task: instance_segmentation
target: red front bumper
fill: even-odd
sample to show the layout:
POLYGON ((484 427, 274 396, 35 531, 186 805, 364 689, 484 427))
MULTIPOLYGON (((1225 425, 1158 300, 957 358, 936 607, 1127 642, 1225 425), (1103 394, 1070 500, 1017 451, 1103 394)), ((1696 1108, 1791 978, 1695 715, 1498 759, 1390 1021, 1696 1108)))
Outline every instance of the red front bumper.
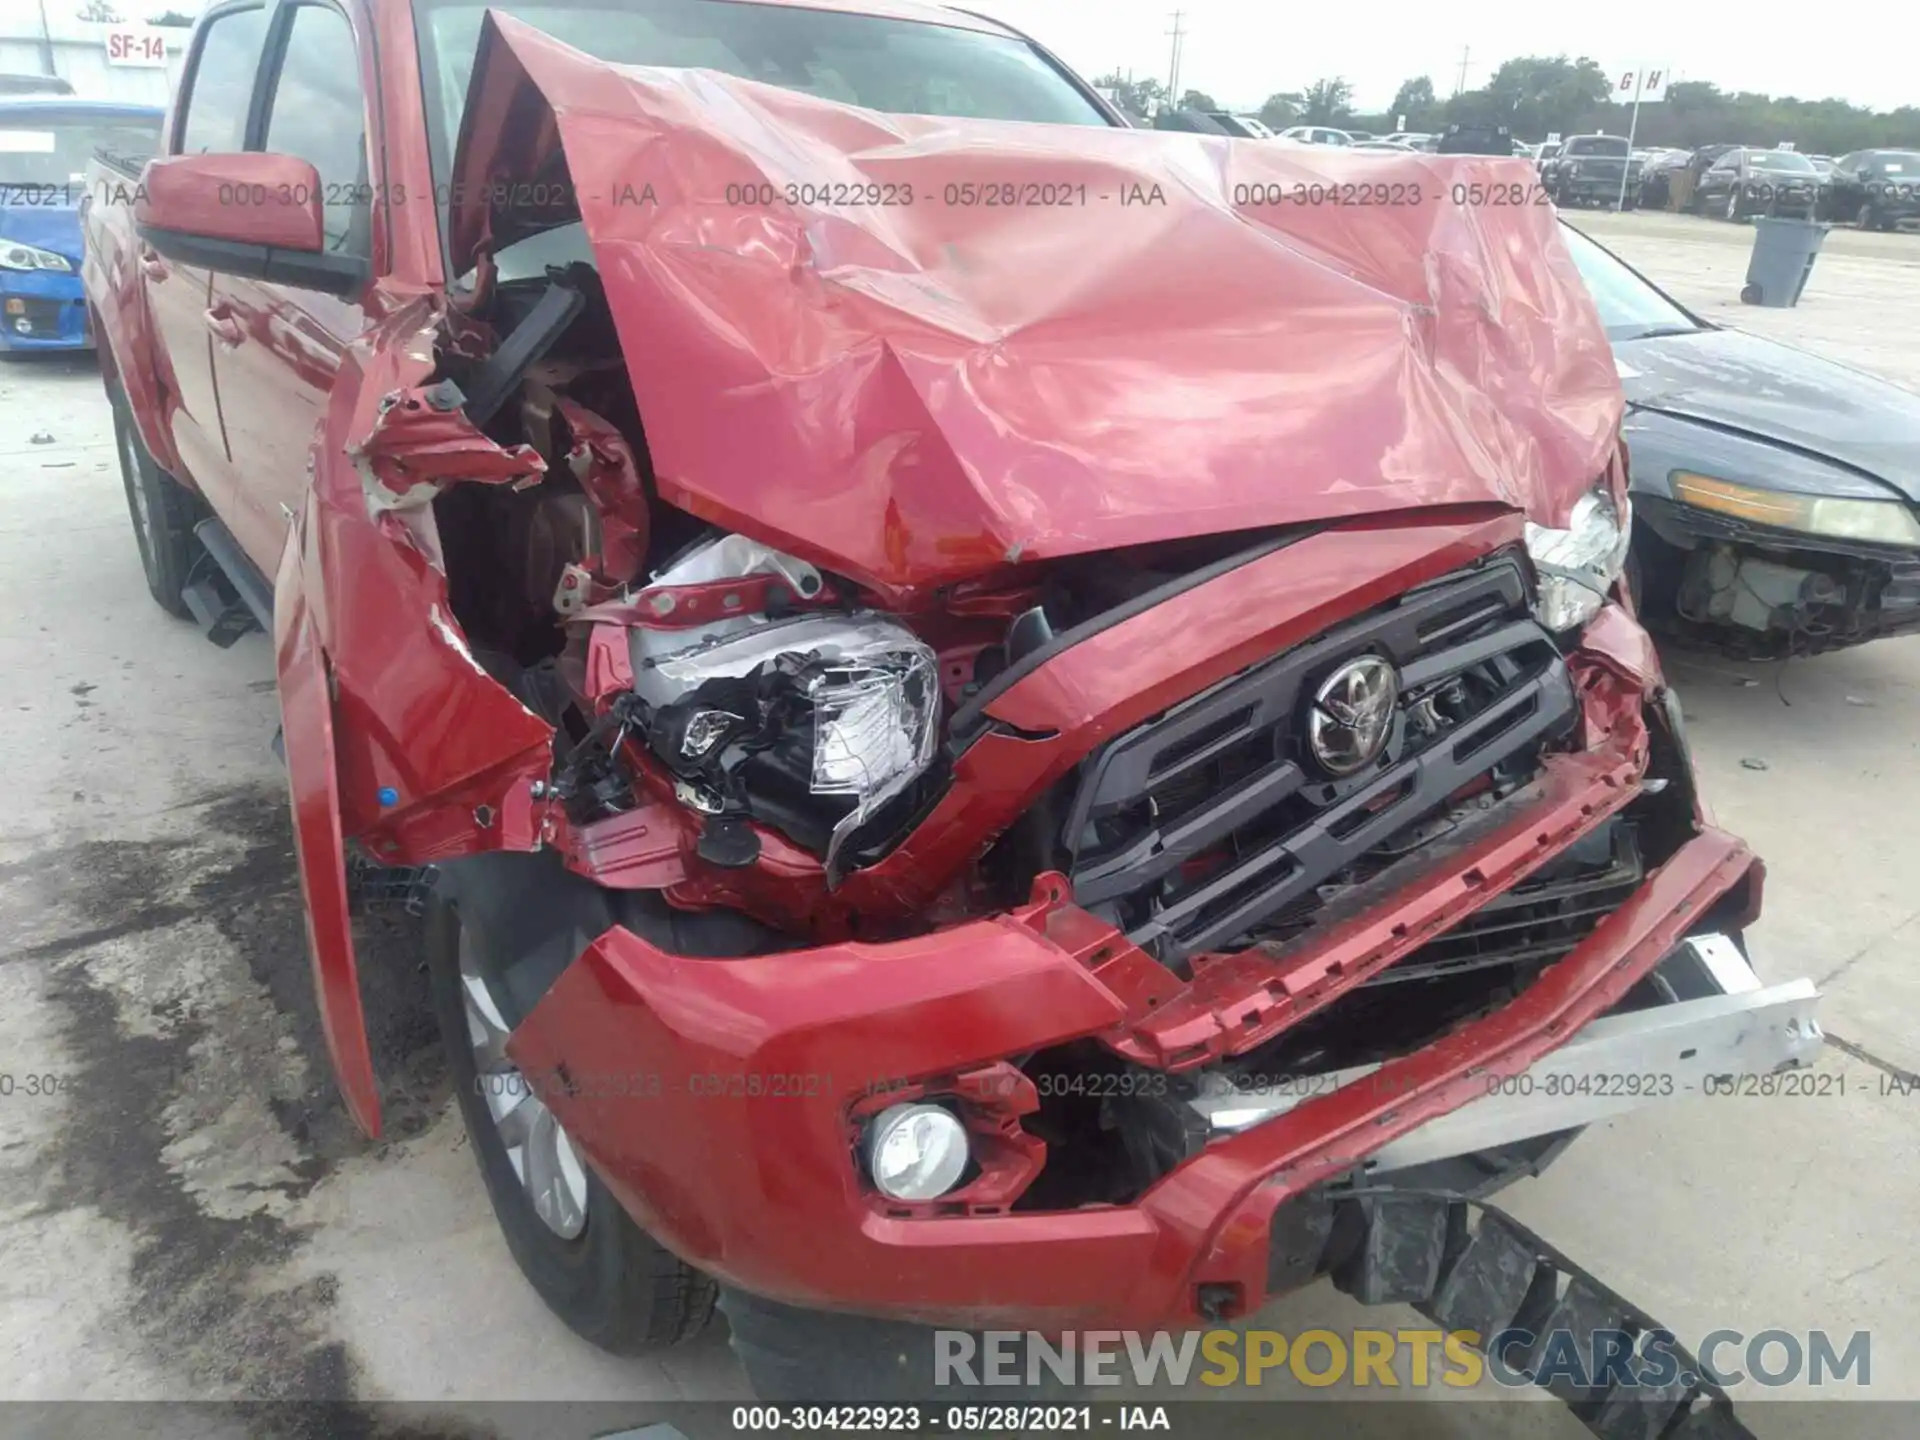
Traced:
MULTIPOLYGON (((1227 1298, 1226 1314, 1247 1313, 1265 1296, 1271 1214, 1283 1199, 1349 1167, 1391 1139, 1481 1094, 1488 1076, 1520 1072, 1611 1005, 1756 863, 1742 842, 1709 827, 1683 846, 1580 946, 1508 1006, 1355 1084, 1206 1148, 1130 1204, 1052 1212, 900 1217, 861 1184, 851 1109, 876 1081, 952 1074, 1085 1035, 1152 1063, 1155 1033, 1103 946, 1084 943, 1092 917, 1066 906, 975 922, 892 944, 844 944, 731 961, 674 957, 618 927, 591 944, 516 1033, 510 1049, 611 1188, 648 1230, 684 1258, 730 1283, 787 1302, 965 1327, 1067 1328, 1176 1326, 1198 1321, 1197 1287, 1227 1298)), ((1334 982, 1309 975, 1309 990, 1338 992, 1509 883, 1627 801, 1639 776, 1619 730, 1590 750, 1554 761, 1524 812, 1320 951, 1347 945, 1334 982)), ((1224 1052, 1265 1027, 1235 1011, 1201 1027, 1224 1052)), ((1269 995, 1288 994, 1299 965, 1267 980, 1269 995)))

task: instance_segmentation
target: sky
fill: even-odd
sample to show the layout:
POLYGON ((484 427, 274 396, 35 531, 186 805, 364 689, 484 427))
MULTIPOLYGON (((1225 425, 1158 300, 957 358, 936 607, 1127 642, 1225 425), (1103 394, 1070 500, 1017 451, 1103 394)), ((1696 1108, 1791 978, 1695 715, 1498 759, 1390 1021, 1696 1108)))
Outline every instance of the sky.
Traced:
MULTIPOLYGON (((1666 65, 1678 79, 1709 79, 1727 90, 1745 89, 1809 99, 1836 96, 1881 110, 1920 102, 1920 80, 1910 43, 1895 43, 1897 7, 1878 0, 1834 0, 1809 24, 1780 14, 1746 24, 1709 0, 1610 0, 1601 6, 1557 0, 1380 0, 1299 6, 1276 0, 950 0, 996 17, 1029 33, 1089 77, 1115 69, 1167 79, 1174 4, 1185 11, 1181 88, 1201 88, 1234 109, 1254 109, 1270 93, 1303 89, 1321 77, 1343 76, 1354 86, 1356 110, 1383 110, 1404 79, 1427 74, 1442 98, 1456 89, 1463 49, 1468 50, 1467 86, 1482 85, 1502 60, 1524 54, 1591 56, 1608 69, 1666 65)), ((203 0, 113 0, 123 15, 143 17, 170 7, 197 13, 203 0)), ((0 0, 0 18, 15 24, 37 14, 37 0, 0 0)), ((81 0, 45 0, 51 8, 77 9, 81 0)))
POLYGON ((1166 81, 1175 3, 1185 12, 1180 87, 1203 90, 1233 109, 1253 109, 1270 93, 1304 89, 1319 77, 1342 76, 1353 86, 1357 111, 1384 110, 1403 80, 1427 74, 1442 98, 1455 90, 1463 49, 1470 50, 1467 88, 1482 86, 1503 60, 1524 54, 1590 56, 1607 68, 1668 66, 1677 79, 1711 80, 1725 90, 1751 90, 1806 99, 1837 97, 1881 110, 1920 102, 1920 79, 1910 43, 1890 43, 1903 24, 1920 34, 1920 19, 1894 22, 1902 8, 1872 0, 1836 0, 1807 22, 1778 11, 1751 24, 1709 0, 1610 0, 1600 5, 1554 0, 1389 0, 1299 5, 1273 0, 950 0, 1024 30, 1089 78, 1117 68, 1166 81))

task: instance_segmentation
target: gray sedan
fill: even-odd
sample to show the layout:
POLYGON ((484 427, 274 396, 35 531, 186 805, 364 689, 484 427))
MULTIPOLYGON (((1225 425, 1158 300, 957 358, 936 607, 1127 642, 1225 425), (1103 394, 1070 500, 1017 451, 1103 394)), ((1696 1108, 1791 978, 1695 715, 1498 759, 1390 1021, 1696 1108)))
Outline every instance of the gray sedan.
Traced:
POLYGON ((1810 654, 1920 629, 1920 397, 1873 375, 1694 316, 1589 237, 1561 227, 1606 328, 1628 404, 1624 430, 1629 446, 1635 524, 1629 575, 1647 623, 1742 657, 1810 654))

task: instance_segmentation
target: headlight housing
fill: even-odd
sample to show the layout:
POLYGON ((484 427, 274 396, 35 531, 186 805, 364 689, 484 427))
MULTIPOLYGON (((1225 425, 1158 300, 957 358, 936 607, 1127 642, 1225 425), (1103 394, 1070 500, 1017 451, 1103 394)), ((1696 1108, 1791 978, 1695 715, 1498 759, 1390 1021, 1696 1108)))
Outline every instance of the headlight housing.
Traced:
POLYGON ((0 269, 16 271, 46 271, 60 273, 72 273, 73 267, 67 258, 56 253, 16 240, 0 237, 0 269))
POLYGON ((1687 471, 1673 471, 1669 479, 1675 499, 1714 512, 1777 528, 1838 539, 1920 548, 1920 518, 1903 501, 1814 496, 1761 489, 1687 471))
POLYGON ((1525 544, 1539 578, 1535 615, 1546 628, 1559 634, 1580 627, 1597 614, 1624 565, 1631 537, 1631 510, 1618 508, 1608 490, 1599 487, 1582 496, 1573 507, 1567 529, 1555 529, 1528 522, 1525 527, 1525 544))
POLYGON ((905 627, 873 612, 731 622, 724 633, 674 639, 674 632, 634 630, 635 693, 646 707, 644 725, 650 748, 685 785, 681 798, 707 815, 760 819, 820 853, 836 875, 842 844, 878 809, 910 786, 932 761, 937 745, 941 696, 935 652, 905 627), (662 652, 663 639, 682 647, 662 652))

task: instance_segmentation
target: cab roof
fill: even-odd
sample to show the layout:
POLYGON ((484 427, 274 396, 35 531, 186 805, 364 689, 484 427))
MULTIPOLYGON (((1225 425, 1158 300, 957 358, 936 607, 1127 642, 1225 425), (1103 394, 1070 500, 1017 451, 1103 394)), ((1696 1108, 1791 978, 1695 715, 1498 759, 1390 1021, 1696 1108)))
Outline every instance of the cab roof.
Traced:
POLYGON ((164 107, 125 102, 87 99, 70 95, 42 95, 38 96, 0 96, 0 116, 48 118, 57 115, 85 115, 106 118, 150 118, 158 121, 164 117, 164 107))

